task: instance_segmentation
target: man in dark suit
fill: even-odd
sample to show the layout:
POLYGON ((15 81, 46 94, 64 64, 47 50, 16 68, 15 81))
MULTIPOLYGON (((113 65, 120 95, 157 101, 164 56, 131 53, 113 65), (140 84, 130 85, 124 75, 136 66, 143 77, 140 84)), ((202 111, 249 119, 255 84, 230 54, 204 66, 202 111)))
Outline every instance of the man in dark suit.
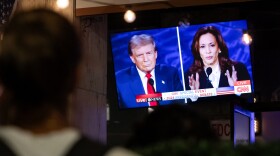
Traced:
POLYGON ((173 103, 170 101, 159 101, 155 104, 152 102, 136 102, 136 95, 150 94, 149 89, 149 85, 152 85, 154 91, 159 93, 166 92, 178 91, 182 91, 183 89, 178 73, 177 69, 173 67, 165 65, 156 64, 156 60, 158 54, 154 40, 152 36, 144 34, 139 35, 134 35, 129 42, 129 46, 128 50, 131 61, 136 65, 122 70, 116 73, 117 86, 118 92, 118 96, 119 104, 121 108, 129 108, 142 107, 164 105, 173 103))

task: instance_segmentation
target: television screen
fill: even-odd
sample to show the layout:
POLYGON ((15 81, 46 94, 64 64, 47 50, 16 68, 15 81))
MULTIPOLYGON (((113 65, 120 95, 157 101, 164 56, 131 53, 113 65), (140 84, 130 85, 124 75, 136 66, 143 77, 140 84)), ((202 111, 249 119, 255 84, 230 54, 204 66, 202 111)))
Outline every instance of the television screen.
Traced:
POLYGON ((246 20, 239 20, 233 21, 212 23, 186 26, 164 28, 144 30, 138 30, 116 33, 111 33, 110 39, 113 57, 116 85, 118 97, 119 108, 123 109, 130 108, 153 107, 175 103, 183 103, 194 102, 211 97, 234 95, 253 94, 253 82, 250 49, 249 45, 244 43, 242 39, 244 33, 247 29, 247 24, 246 20))

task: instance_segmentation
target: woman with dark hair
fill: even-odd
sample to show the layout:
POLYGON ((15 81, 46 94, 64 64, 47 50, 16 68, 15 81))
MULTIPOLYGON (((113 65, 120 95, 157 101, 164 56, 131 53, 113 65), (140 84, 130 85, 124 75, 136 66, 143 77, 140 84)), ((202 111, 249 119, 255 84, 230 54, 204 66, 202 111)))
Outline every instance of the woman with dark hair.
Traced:
POLYGON ((196 33, 193 40, 191 49, 194 57, 194 62, 184 76, 188 79, 186 79, 186 89, 189 90, 209 88, 215 88, 233 86, 236 81, 245 80, 250 80, 250 77, 245 65, 239 62, 234 61, 229 58, 228 48, 220 32, 216 27, 212 26, 206 26, 199 29, 196 33))

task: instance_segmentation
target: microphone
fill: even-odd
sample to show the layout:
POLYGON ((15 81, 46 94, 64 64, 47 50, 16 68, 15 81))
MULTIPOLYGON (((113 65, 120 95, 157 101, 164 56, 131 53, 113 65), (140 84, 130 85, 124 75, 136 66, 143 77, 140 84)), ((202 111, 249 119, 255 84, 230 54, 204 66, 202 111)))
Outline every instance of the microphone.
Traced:
POLYGON ((209 79, 209 76, 212 72, 212 68, 210 67, 209 66, 206 70, 207 76, 209 79))
POLYGON ((210 89, 211 88, 213 87, 211 83, 211 79, 210 81, 209 76, 212 72, 212 68, 210 67, 209 66, 206 70, 207 76, 207 85, 210 89))
POLYGON ((151 78, 149 78, 148 82, 152 87, 155 93, 155 89, 153 85, 154 85, 154 80, 151 78))
MULTIPOLYGON (((151 85, 154 92, 155 94, 156 92, 154 86, 154 80, 151 78, 149 78, 148 81, 149 84, 151 85)), ((156 102, 156 106, 159 106, 159 101, 154 101, 156 102)))

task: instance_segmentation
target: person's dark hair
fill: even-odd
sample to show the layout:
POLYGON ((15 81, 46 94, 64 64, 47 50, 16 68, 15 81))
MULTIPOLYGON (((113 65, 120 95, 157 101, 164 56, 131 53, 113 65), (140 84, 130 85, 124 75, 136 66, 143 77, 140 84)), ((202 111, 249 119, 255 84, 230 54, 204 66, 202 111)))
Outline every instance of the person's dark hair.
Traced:
POLYGON ((140 35, 136 35, 132 36, 129 42, 128 49, 128 53, 131 57, 132 53, 132 49, 136 48, 137 47, 144 46, 150 44, 154 45, 155 50, 154 48, 155 52, 156 50, 156 45, 154 39, 151 35, 146 34, 142 34, 140 35))
POLYGON ((235 64, 237 63, 233 61, 229 58, 229 53, 228 48, 223 38, 221 33, 216 27, 212 26, 206 26, 204 27, 199 28, 194 37, 193 40, 191 47, 191 49, 194 59, 194 61, 191 67, 190 68, 190 72, 193 74, 197 72, 199 73, 199 72, 203 71, 204 64, 200 56, 199 49, 199 40, 201 36, 205 34, 210 33, 214 36, 221 51, 221 53, 219 53, 218 58, 222 73, 229 69, 231 73, 230 67, 235 64))
MULTIPOLYGON (((4 89, 1 105, 5 105, 13 108, 13 114, 29 113, 36 117, 33 122, 39 122, 45 118, 48 110, 46 107, 51 107, 63 113, 67 110, 67 103, 70 94, 73 90, 76 84, 76 71, 82 56, 81 49, 80 40, 73 24, 61 15, 53 11, 46 9, 40 8, 28 11, 18 12, 5 27, 0 53, 0 82, 4 89), (39 111, 45 111, 44 113, 39 111)), ((10 122, 17 122, 15 118, 10 122)))
POLYGON ((195 141, 200 141, 204 140, 213 141, 219 140, 211 127, 210 121, 203 116, 186 105, 178 104, 172 104, 174 105, 163 106, 158 108, 147 116, 140 122, 135 126, 132 137, 128 140, 127 147, 132 148, 145 147, 154 144, 166 141, 170 141, 175 139, 186 140, 192 139, 195 141))

